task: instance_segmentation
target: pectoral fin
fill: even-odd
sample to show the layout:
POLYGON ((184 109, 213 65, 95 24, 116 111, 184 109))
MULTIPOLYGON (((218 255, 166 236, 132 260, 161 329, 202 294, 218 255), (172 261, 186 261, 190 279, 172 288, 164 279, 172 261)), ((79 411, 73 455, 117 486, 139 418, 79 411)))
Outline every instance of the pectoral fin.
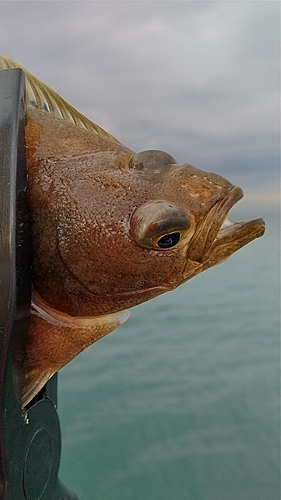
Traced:
POLYGON ((93 317, 73 317, 47 307, 38 304, 38 296, 33 306, 28 332, 24 368, 24 380, 22 392, 22 406, 26 406, 42 388, 53 374, 67 364, 81 352, 93 343, 115 329, 127 320, 130 314, 129 311, 123 311, 101 316, 93 317))

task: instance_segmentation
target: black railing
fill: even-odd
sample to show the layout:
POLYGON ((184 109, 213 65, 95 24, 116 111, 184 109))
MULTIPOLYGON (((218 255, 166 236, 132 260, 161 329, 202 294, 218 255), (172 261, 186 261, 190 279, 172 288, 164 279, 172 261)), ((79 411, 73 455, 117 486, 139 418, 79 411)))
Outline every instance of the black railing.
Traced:
POLYGON ((25 78, 22 70, 17 68, 0 71, 0 455, 0 500, 77 500, 76 495, 67 491, 58 478, 61 447, 61 438, 59 421, 56 408, 57 402, 57 379, 56 375, 47 383, 41 394, 22 411, 21 404, 22 370, 25 342, 30 311, 31 289, 31 249, 28 219, 28 204, 25 159, 25 133, 26 113, 24 96, 25 78))

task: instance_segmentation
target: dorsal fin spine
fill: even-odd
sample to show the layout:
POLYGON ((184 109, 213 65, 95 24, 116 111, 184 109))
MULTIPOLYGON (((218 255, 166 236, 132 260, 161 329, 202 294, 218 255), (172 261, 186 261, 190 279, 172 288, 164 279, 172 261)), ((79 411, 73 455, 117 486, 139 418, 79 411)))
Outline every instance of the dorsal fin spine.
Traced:
POLYGON ((33 106, 42 111, 50 113, 61 119, 63 119, 81 128, 92 131, 118 144, 121 144, 117 139, 100 127, 92 122, 65 101, 53 90, 31 74, 30 72, 11 59, 0 55, 0 69, 16 68, 20 68, 24 71, 26 78, 26 96, 27 104, 33 106))

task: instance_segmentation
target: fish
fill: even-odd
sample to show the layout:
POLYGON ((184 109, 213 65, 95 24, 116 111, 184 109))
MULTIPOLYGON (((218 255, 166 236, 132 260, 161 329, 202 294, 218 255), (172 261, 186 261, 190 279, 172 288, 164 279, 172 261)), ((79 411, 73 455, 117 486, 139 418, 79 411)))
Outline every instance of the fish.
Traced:
MULTIPOLYGON (((180 164, 169 154, 156 149, 137 153, 122 144, 114 137, 80 113, 46 85, 22 68, 25 74, 27 123, 25 130, 27 176, 33 259, 31 316, 28 329, 23 372, 22 407, 26 406, 45 385, 49 378, 89 346, 128 320, 131 308, 174 289, 205 270, 224 261, 245 245, 264 234, 265 224, 262 218, 239 222, 232 221, 228 215, 230 210, 243 196, 243 190, 216 173, 204 171, 188 163, 180 164)), ((0 69, 22 67, 8 58, 0 55, 0 69)))

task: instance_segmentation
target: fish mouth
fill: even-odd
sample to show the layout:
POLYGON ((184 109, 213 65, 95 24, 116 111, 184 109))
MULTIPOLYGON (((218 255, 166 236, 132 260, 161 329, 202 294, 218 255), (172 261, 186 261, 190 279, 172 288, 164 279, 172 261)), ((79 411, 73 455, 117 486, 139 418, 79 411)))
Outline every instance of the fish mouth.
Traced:
MULTIPOLYGON (((265 224, 262 218, 239 222, 233 222, 228 216, 230 210, 243 196, 243 192, 241 188, 233 186, 229 193, 224 199, 217 202, 210 210, 197 229, 193 237, 187 253, 188 261, 194 261, 201 264, 199 273, 204 270, 225 260, 239 249, 256 238, 260 237, 264 234, 265 228, 265 224)), ((186 270, 189 268, 187 264, 186 270)))

